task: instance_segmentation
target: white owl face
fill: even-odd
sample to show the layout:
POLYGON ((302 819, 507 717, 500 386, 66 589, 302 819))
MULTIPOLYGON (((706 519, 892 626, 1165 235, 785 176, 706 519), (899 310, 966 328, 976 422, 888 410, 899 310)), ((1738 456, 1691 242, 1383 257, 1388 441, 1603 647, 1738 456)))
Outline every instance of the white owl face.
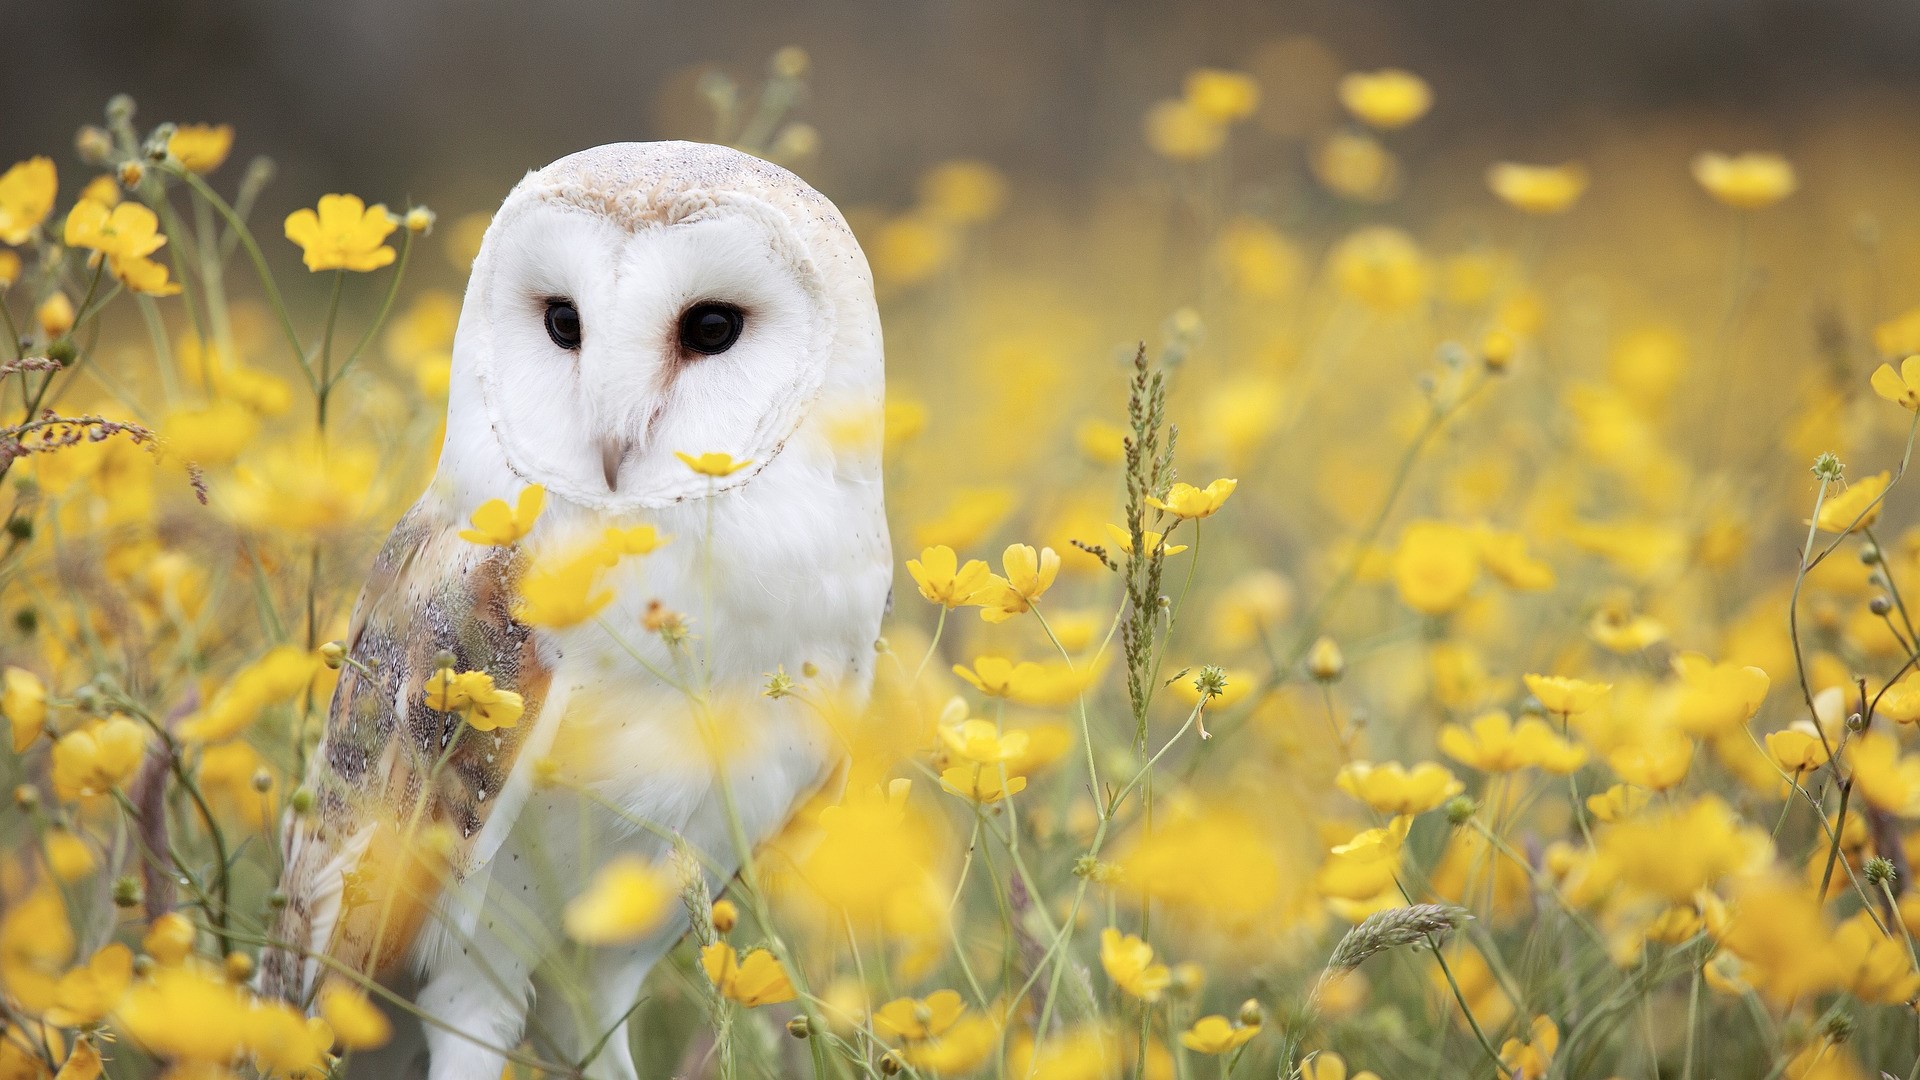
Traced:
POLYGON ((461 332, 480 339, 457 350, 478 381, 488 420, 514 473, 584 507, 611 510, 655 507, 743 484, 777 455, 814 402, 835 348, 836 313, 813 254, 787 209, 745 191, 563 190, 563 196, 511 197, 491 226, 474 270, 461 332), (675 453, 720 451, 755 464, 718 482, 692 473, 675 453))

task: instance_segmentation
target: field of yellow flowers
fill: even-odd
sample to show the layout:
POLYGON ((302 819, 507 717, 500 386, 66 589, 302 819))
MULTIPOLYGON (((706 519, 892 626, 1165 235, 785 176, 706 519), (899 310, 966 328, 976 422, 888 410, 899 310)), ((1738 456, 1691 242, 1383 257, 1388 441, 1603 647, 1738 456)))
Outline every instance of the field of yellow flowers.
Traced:
MULTIPOLYGON (((641 1075, 753 1077, 1792 1077, 1920 1076, 1920 909, 1909 852, 1920 807, 1920 532, 1905 476, 1920 426, 1920 265, 1866 213, 1835 229, 1831 208, 1911 190, 1894 157, 1866 190, 1819 190, 1817 171, 1768 149, 1687 145, 1679 127, 1615 132, 1576 162, 1484 161, 1470 174, 1425 171, 1408 135, 1446 100, 1409 71, 1350 72, 1328 91, 1339 117, 1302 141, 1289 198, 1234 166, 1268 86, 1246 73, 1198 69, 1139 119, 1136 176, 1109 182, 1073 214, 1046 211, 988 163, 958 158, 926 172, 910 205, 847 208, 875 269, 888 336, 887 479, 899 574, 874 705, 842 729, 850 769, 712 905, 686 884, 693 933, 653 975, 631 1014, 641 1075)), ((339 1076, 411 1006, 363 971, 301 1006, 256 996, 253 968, 276 920, 280 822, 313 809, 300 783, 338 667, 349 610, 375 546, 433 471, 462 274, 487 220, 320 191, 282 222, 252 213, 272 166, 230 158, 244 131, 150 120, 120 97, 74 143, 0 172, 0 451, 6 804, 0 834, 0 1078, 339 1076)), ((664 918, 685 868, 613 865, 575 888, 566 930, 584 949, 634 938, 664 918)), ((749 131, 722 109, 716 137, 804 169, 831 145, 785 113, 809 65, 786 49, 761 87, 707 86, 717 102, 762 93, 749 131)), ((519 700, 448 670, 435 688, 481 729, 515 724, 519 700)), ((531 1036, 510 1051, 512 1077, 592 1075, 531 1036)), ((475 542, 511 542, 540 510, 537 497, 476 514, 475 542)), ((697 618, 650 614, 644 632, 698 638, 697 618)), ((808 673, 778 671, 766 692, 806 696, 808 673)))

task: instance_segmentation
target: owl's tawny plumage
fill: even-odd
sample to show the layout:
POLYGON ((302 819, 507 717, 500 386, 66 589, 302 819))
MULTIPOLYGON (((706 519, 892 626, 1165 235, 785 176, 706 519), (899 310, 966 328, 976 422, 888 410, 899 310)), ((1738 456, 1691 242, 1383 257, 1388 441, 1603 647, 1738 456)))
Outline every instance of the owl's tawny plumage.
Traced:
POLYGON ((324 982, 358 972, 408 995, 431 1019, 355 1069, 370 1076, 493 1077, 522 1038, 549 1060, 577 1061, 611 1030, 588 1075, 634 1077, 623 1021, 647 969, 685 929, 682 917, 630 946, 584 950, 563 941, 561 911, 602 863, 622 855, 663 860, 675 836, 706 858, 712 888, 738 864, 716 777, 723 768, 739 823, 752 843, 768 837, 830 774, 838 750, 818 717, 799 701, 761 696, 768 672, 810 670, 822 691, 854 704, 866 696, 891 575, 880 473, 881 336, 866 259, 833 205, 789 172, 730 149, 689 143, 616 144, 574 154, 526 177, 503 204, 474 263, 456 339, 445 443, 435 479, 380 552, 353 616, 341 680, 306 782, 316 802, 286 827, 283 916, 262 967, 263 990, 306 1003, 324 982), (614 601, 593 618, 562 629, 526 625, 515 613, 528 566, 612 527, 647 523, 673 538, 663 548, 605 572, 614 601), (427 706, 427 682, 443 654, 524 697, 525 713, 514 726, 481 732, 427 706), (487 547, 457 536, 478 505, 544 485, 549 502, 532 533, 515 546, 487 547), (642 624, 649 604, 686 615, 692 636, 676 649, 642 624), (716 451, 752 464, 723 478, 697 474, 675 455, 716 451), (695 711, 730 728, 723 752, 696 733, 695 711))

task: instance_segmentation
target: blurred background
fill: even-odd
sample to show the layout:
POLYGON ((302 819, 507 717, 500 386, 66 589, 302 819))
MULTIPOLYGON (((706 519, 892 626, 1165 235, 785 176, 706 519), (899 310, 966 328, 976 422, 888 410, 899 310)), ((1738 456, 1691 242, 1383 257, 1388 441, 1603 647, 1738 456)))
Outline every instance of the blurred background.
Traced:
POLYGON ((1920 83, 1920 9, 1893 0, 1619 0, 1544 4, 1518 0, 1439 3, 1336 0, 1257 2, 830 0, 802 5, 719 0, 697 4, 571 0, 533 5, 495 0, 166 0, 9 0, 1 5, 12 61, 0 69, 0 157, 11 160, 67 144, 77 123, 98 118, 73 106, 131 92, 147 117, 230 121, 241 132, 235 156, 270 155, 287 173, 262 209, 284 213, 316 190, 363 190, 397 202, 410 195, 456 211, 492 204, 522 172, 575 149, 607 141, 708 135, 711 124, 692 87, 704 66, 756 77, 775 48, 799 44, 815 59, 810 99, 798 113, 819 128, 824 150, 808 176, 844 205, 904 200, 922 169, 957 154, 989 160, 1027 189, 1080 190, 1096 177, 1139 168, 1139 115, 1194 66, 1249 69, 1268 86, 1258 125, 1276 136, 1304 135, 1339 120, 1331 86, 1342 71, 1397 65, 1424 74, 1441 104, 1402 150, 1472 142, 1494 155, 1547 160, 1582 152, 1594 125, 1631 125, 1682 109, 1733 139, 1795 151, 1811 118, 1909 109, 1920 83))

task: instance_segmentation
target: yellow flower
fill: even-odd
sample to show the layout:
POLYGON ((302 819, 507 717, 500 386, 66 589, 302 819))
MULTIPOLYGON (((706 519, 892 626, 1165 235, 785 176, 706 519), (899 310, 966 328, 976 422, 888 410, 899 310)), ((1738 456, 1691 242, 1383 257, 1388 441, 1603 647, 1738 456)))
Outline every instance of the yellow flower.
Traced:
POLYGON ((568 936, 587 945, 608 945, 634 941, 661 925, 676 899, 677 890, 671 876, 634 856, 623 856, 607 864, 595 876, 588 889, 566 906, 563 921, 568 936))
POLYGON ((1250 76, 1241 72, 1217 69, 1196 69, 1187 75, 1184 85, 1185 102, 1198 113, 1217 123, 1227 123, 1244 119, 1251 115, 1259 104, 1259 84, 1250 76))
POLYGON ((1685 735, 1671 729, 1660 729, 1640 739, 1621 746, 1608 755, 1608 764, 1628 784, 1654 791, 1665 791, 1679 784, 1688 773, 1695 746, 1685 735))
POLYGON ((0 714, 4 714, 10 723, 13 749, 16 754, 23 753, 35 740, 44 728, 47 711, 47 690, 37 675, 18 667, 7 667, 0 685, 0 714))
POLYGON ((1846 747, 1845 757, 1852 770, 1853 787, 1874 806, 1890 813, 1906 816, 1920 814, 1920 756, 1901 755, 1899 741, 1893 736, 1883 731, 1870 731, 1851 740, 1846 747))
POLYGON ((1401 128, 1416 121, 1429 112, 1432 102, 1431 90, 1426 82, 1414 74, 1398 69, 1385 69, 1375 72, 1352 72, 1341 78, 1338 89, 1341 102, 1355 117, 1372 126, 1385 130, 1401 128))
POLYGON ((1444 725, 1437 736, 1440 749, 1450 757, 1483 772, 1498 773, 1534 766, 1559 775, 1571 774, 1586 762, 1586 749, 1570 744, 1537 718, 1525 718, 1516 726, 1505 711, 1493 711, 1477 717, 1465 728, 1455 724, 1444 725))
POLYGON ((718 452, 704 452, 696 456, 683 452, 675 451, 676 455, 685 465, 698 474, 715 478, 728 476, 752 464, 752 460, 736 460, 726 453, 718 452))
POLYGON ((1406 837, 1412 821, 1412 817, 1402 816, 1393 819, 1385 826, 1364 830, 1345 843, 1331 847, 1326 858, 1314 877, 1314 888, 1324 896, 1347 901, 1369 901, 1393 889, 1406 837))
POLYGON ((56 1026, 72 1028, 98 1023, 114 1010, 131 983, 134 961, 132 952, 123 944, 111 943, 98 950, 85 965, 76 967, 61 977, 56 987, 54 1007, 46 1011, 45 1019, 56 1026))
POLYGON ((226 491, 226 511, 236 522, 251 529, 308 535, 329 533, 363 519, 374 507, 373 488, 381 463, 372 448, 352 443, 324 443, 316 436, 307 436, 248 455, 235 469, 226 491))
POLYGON ((1466 599, 1473 586, 1481 564, 1480 545, 1472 531, 1456 525, 1437 521, 1417 521, 1406 526, 1393 558, 1393 576, 1401 598, 1408 606, 1423 614, 1442 615, 1457 609, 1466 599))
POLYGON ((1897 372, 1890 364, 1882 363, 1871 376, 1871 385, 1878 396, 1912 411, 1920 412, 1920 355, 1911 355, 1902 360, 1897 372))
POLYGON ((1882 496, 1889 485, 1891 477, 1889 472, 1883 471, 1854 482, 1843 491, 1829 494, 1822 503, 1815 524, 1823 531, 1838 533, 1852 532, 1871 527, 1878 519, 1882 506, 1882 496))
POLYGON ((1398 229, 1382 226, 1370 226, 1355 231, 1340 241, 1328 256, 1335 282, 1343 292, 1380 313, 1390 314, 1407 310, 1426 298, 1431 274, 1425 256, 1410 236, 1398 229))
POLYGON ((599 547, 610 563, 617 563, 620 558, 647 555, 665 545, 672 538, 658 532, 654 526, 647 524, 626 527, 610 526, 604 530, 599 547))
POLYGON ((1164 500, 1148 496, 1146 500, 1149 505, 1184 520, 1191 520, 1205 518, 1217 512, 1237 486, 1237 479, 1221 478, 1213 481, 1203 489, 1184 483, 1175 483, 1169 489, 1164 500))
POLYGON ((0 250, 0 293, 3 293, 19 280, 22 272, 22 262, 18 253, 10 250, 0 250))
POLYGON ((1832 938, 1842 971, 1848 972, 1847 991, 1861 1001, 1870 1004, 1896 1005, 1909 1001, 1920 989, 1920 974, 1914 971, 1910 958, 1898 932, 1891 936, 1881 932, 1867 911, 1861 911, 1839 924, 1832 938))
POLYGON ((888 1002, 873 1011, 872 1024, 874 1032, 892 1041, 919 1041, 935 1038, 946 1032, 967 1010, 960 995, 952 990, 939 990, 922 999, 901 998, 888 1002))
POLYGON ((360 197, 349 194, 329 194, 320 198, 316 209, 302 208, 289 215, 284 224, 285 237, 302 248, 305 265, 313 272, 332 269, 367 272, 392 264, 396 257, 395 250, 383 242, 398 226, 384 205, 367 206, 360 197))
POLYGON ((52 777, 56 792, 63 800, 102 795, 118 787, 131 777, 145 754, 146 728, 132 719, 117 714, 107 720, 66 734, 53 746, 52 777))
POLYGON ((1782 1006, 1793 999, 1846 986, 1849 974, 1811 888, 1776 879, 1739 891, 1729 923, 1719 937, 1722 946, 1740 960, 1739 975, 1765 998, 1782 1006))
POLYGON ((1680 653, 1673 659, 1673 669, 1680 678, 1681 686, 1674 707, 1674 723, 1689 734, 1707 736, 1736 730, 1757 713, 1769 688, 1769 678, 1763 669, 1731 662, 1716 664, 1699 653, 1680 653))
POLYGON ((1198 1019, 1179 1037, 1183 1046, 1197 1053, 1212 1055, 1222 1054, 1241 1047, 1258 1035, 1261 1029, 1259 1024, 1240 1026, 1219 1015, 1209 1015, 1198 1019))
POLYGON ((522 580, 515 618, 528 625, 556 629, 572 627, 593 618, 613 600, 613 592, 599 587, 601 575, 607 565, 604 551, 596 546, 570 554, 536 559, 522 580))
POLYGON ((1524 681, 1529 690, 1548 712, 1564 716, 1584 713, 1598 706, 1612 690, 1612 685, 1595 683, 1567 677, 1526 674, 1524 681))
POLYGON ((1171 983, 1171 973, 1166 965, 1153 962, 1154 949, 1136 935, 1123 935, 1117 928, 1107 927, 1102 931, 1100 955, 1103 968, 1114 984, 1131 996, 1147 1002, 1156 1002, 1171 983))
POLYGON ((1401 177, 1399 159, 1370 132, 1343 129, 1329 134, 1314 145, 1308 162, 1315 178, 1331 192, 1344 198, 1371 203, 1386 202, 1399 192, 1401 177))
POLYGON ((1741 209, 1759 209, 1773 205, 1791 195, 1798 187, 1794 167, 1780 154, 1753 152, 1731 155, 1703 151, 1692 160, 1692 172, 1695 179, 1712 197, 1729 206, 1741 209))
POLYGON ((1392 815, 1418 814, 1437 807, 1465 789, 1460 781, 1445 767, 1431 762, 1419 762, 1410 771, 1395 761, 1377 765, 1362 761, 1356 761, 1344 767, 1336 777, 1337 785, 1345 792, 1381 813, 1392 815))
POLYGON ((93 199, 83 199, 69 212, 64 229, 64 242, 70 247, 90 249, 105 257, 114 276, 134 291, 151 295, 173 295, 181 290, 177 284, 169 282, 167 268, 146 258, 168 242, 159 232, 157 215, 151 209, 137 202, 122 202, 111 206, 93 199))
POLYGON ((178 126, 168 142, 168 152, 189 171, 204 174, 214 171, 228 158, 233 141, 234 131, 231 125, 183 124, 178 126))
POLYGON ((749 1007, 785 1002, 795 999, 795 991, 786 974, 772 954, 764 949, 754 949, 743 957, 725 942, 716 942, 701 949, 702 966, 709 979, 722 996, 749 1007))
POLYGON ((15 245, 27 244, 34 231, 50 214, 54 204, 57 185, 56 169, 51 159, 37 156, 15 164, 0 176, 0 242, 15 245))
POLYGON ((1053 585, 1060 568, 1060 557, 1050 546, 1037 551, 1029 545, 1015 544, 1005 549, 1001 561, 1006 578, 991 578, 993 590, 983 603, 981 613, 983 620, 992 623, 999 623, 1032 609, 1032 605, 1053 585))
POLYGON ((1697 892, 1726 877, 1748 874, 1766 866, 1772 856, 1772 844, 1766 831, 1747 825, 1723 800, 1709 794, 1683 806, 1667 806, 1609 826, 1596 837, 1597 855, 1587 883, 1597 890, 1616 880, 1672 904, 1689 903, 1697 892))
POLYGON ((1026 776, 1010 775, 1003 780, 1001 768, 976 765, 960 765, 943 770, 940 776, 943 789, 955 795, 983 805, 989 805, 1023 791, 1027 785, 1026 776))
POLYGON ((70 882, 82 879, 93 873, 99 866, 91 848, 85 839, 64 828, 55 828, 48 831, 44 836, 45 854, 49 869, 60 880, 70 882))
POLYGON ((328 983, 319 993, 317 1002, 319 1014, 328 1024, 340 1045, 352 1050, 374 1049, 386 1044, 391 1038, 391 1025, 387 1017, 358 990, 340 983, 328 983))
POLYGON ((1144 120, 1144 131, 1147 144, 1156 153, 1173 161, 1198 161, 1212 156, 1224 146, 1227 132, 1223 124, 1187 100, 1170 99, 1157 102, 1147 113, 1144 120))
POLYGON ((1527 1039, 1510 1038, 1503 1044, 1500 1057, 1503 1069, 1517 1080, 1541 1080, 1547 1073, 1559 1044, 1560 1035, 1557 1025, 1547 1016, 1536 1016, 1531 1023, 1527 1039))
POLYGON ((1639 652, 1667 637, 1667 628, 1657 620, 1645 615, 1636 615, 1620 606, 1606 605, 1596 612, 1588 625, 1589 637, 1608 651, 1623 655, 1639 652))
POLYGON ((1570 209, 1584 193, 1588 183, 1587 171, 1580 165, 1541 166, 1502 162, 1489 167, 1487 177, 1488 185, 1494 194, 1514 208, 1530 214, 1557 214, 1570 209))
POLYGON ((1519 533, 1482 527, 1475 530, 1482 565, 1495 577, 1510 588, 1526 591, 1548 590, 1555 584, 1556 578, 1552 566, 1528 554, 1526 538, 1519 533))
POLYGON ((497 689, 490 674, 478 671, 454 672, 452 668, 439 668, 426 682, 426 705, 440 712, 459 712, 470 726, 481 732, 514 726, 524 713, 524 701, 521 695, 512 691, 497 689))
MULTIPOLYGON (((1349 1080, 1347 1065, 1343 1057, 1333 1051, 1317 1051, 1302 1063, 1300 1072, 1301 1080, 1349 1080)), ((1368 1069, 1351 1075, 1351 1080, 1380 1080, 1377 1074, 1368 1069)))
POLYGON ((1587 797, 1585 804, 1590 814, 1602 823, 1616 823, 1632 817, 1646 807, 1651 800, 1651 793, 1625 784, 1619 784, 1608 788, 1605 792, 1587 797))
POLYGON ((953 672, 990 697, 1018 697, 1033 683, 1044 676, 1044 668, 1032 662, 1015 663, 997 656, 978 656, 971 670, 962 665, 954 665, 953 672))
POLYGON ((168 912, 153 919, 141 943, 142 951, 164 967, 182 963, 190 954, 198 933, 191 920, 179 912, 168 912))
POLYGON ((978 560, 968 560, 962 567, 955 552, 949 547, 942 545, 924 548, 918 560, 907 560, 906 567, 924 599, 951 608, 980 603, 999 587, 985 562, 978 560))
POLYGON ((1003 175, 989 163, 971 160, 954 160, 937 165, 922 176, 917 186, 921 208, 936 218, 960 224, 974 224, 991 220, 999 214, 1006 201, 1007 184, 1003 175))
MULTIPOLYGON (((974 1013, 963 1015, 939 1034, 927 1039, 910 1043, 900 1052, 906 1063, 925 1072, 957 1077, 970 1073, 985 1063, 1001 1042, 999 1025, 992 1016, 974 1013)), ((926 1001, 931 1002, 942 993, 951 991, 943 991, 930 996, 926 1001)))
POLYGON ((296 646, 282 645, 274 648, 239 672, 200 710, 183 721, 178 730, 184 740, 200 743, 218 743, 237 737, 256 721, 265 709, 290 699, 310 685, 318 665, 316 656, 296 646))
POLYGON ((498 546, 512 546, 530 533, 544 506, 545 487, 537 484, 522 488, 514 506, 510 507, 503 499, 494 499, 480 505, 470 518, 472 528, 459 531, 460 538, 476 544, 498 546))
POLYGON ((990 720, 969 719, 956 723, 939 725, 939 738, 950 752, 957 757, 978 765, 994 765, 1018 759, 1027 752, 1029 737, 1027 733, 1018 731, 1001 734, 990 720))
MULTIPOLYGON (((1920 671, 1910 672, 1888 686, 1879 696, 1875 711, 1877 715, 1905 724, 1920 721, 1920 671)), ((0 700, 0 708, 4 708, 4 702, 0 700)))
MULTIPOLYGON (((1187 545, 1169 544, 1165 542, 1162 533, 1142 529, 1143 546, 1150 552, 1156 552, 1164 556, 1171 556, 1188 550, 1187 545)), ((1105 529, 1119 551, 1129 554, 1133 552, 1131 532, 1121 527, 1113 524, 1106 524, 1105 529)))
POLYGON ((57 339, 63 336, 73 327, 77 314, 71 300, 63 292, 55 290, 35 311, 36 320, 47 338, 57 339))
POLYGON ((1824 765, 1829 760, 1829 749, 1809 723, 1804 729, 1797 724, 1788 729, 1767 734, 1764 741, 1769 757, 1784 771, 1790 774, 1806 772, 1824 765))

